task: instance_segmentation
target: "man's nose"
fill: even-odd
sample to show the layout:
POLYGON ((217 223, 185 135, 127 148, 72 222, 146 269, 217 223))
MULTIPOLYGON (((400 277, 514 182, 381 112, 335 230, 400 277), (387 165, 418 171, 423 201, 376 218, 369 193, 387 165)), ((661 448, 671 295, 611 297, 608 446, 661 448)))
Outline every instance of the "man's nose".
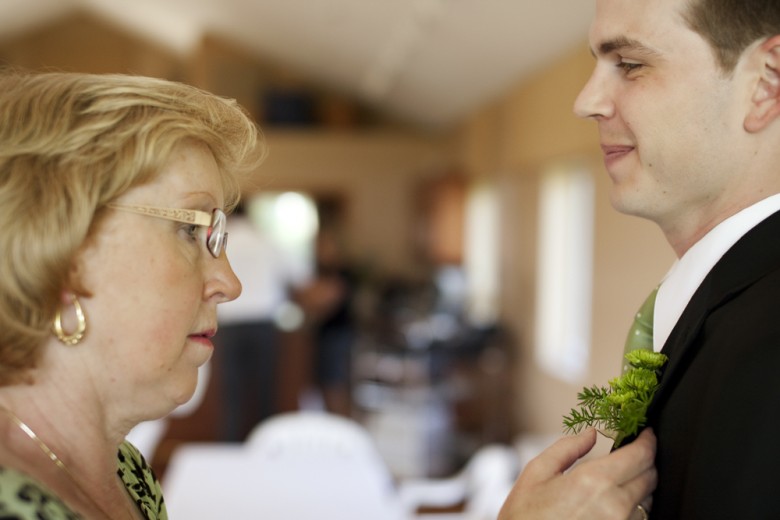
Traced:
POLYGON ((574 107, 574 112, 578 117, 585 118, 608 118, 614 115, 614 106, 610 98, 605 80, 602 73, 597 66, 575 100, 574 107))

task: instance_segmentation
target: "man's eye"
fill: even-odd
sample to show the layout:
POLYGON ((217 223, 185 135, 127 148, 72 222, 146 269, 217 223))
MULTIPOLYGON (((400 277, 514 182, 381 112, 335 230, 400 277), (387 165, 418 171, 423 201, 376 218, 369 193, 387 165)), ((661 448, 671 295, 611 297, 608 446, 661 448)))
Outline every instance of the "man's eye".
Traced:
POLYGON ((617 65, 618 68, 622 69, 624 73, 629 73, 637 70, 641 68, 642 64, 638 63, 625 61, 621 60, 617 65))

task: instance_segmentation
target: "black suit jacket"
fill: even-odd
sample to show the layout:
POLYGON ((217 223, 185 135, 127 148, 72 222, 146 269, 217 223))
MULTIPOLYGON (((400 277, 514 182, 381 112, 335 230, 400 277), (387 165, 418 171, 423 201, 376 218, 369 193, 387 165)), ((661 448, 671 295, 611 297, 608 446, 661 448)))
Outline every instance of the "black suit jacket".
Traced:
POLYGON ((657 466, 659 478, 651 515, 653 519, 759 519, 780 518, 780 213, 776 213, 751 230, 728 251, 705 278, 681 316, 663 348, 669 359, 661 378, 660 386, 648 411, 648 423, 658 436, 657 466))

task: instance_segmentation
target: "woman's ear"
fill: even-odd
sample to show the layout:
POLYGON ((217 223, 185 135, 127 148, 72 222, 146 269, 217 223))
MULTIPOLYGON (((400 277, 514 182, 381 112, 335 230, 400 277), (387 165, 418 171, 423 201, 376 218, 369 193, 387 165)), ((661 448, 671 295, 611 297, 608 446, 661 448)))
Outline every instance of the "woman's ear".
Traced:
MULTIPOLYGON (((72 295, 88 297, 92 296, 85 283, 86 277, 85 268, 82 260, 81 251, 80 249, 72 260, 69 272, 67 287, 72 295)), ((63 294, 63 298, 68 299, 69 297, 65 294, 63 294)))
POLYGON ((752 133, 761 131, 780 115, 780 34, 766 40, 757 50, 761 56, 761 70, 759 80, 754 90, 750 110, 745 119, 744 124, 745 130, 752 133))

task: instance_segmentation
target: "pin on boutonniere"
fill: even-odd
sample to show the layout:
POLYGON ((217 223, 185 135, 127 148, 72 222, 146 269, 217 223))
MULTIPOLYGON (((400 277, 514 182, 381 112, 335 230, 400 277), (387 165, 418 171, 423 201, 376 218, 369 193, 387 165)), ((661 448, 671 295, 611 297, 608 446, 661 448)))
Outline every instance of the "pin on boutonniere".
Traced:
POLYGON ((579 408, 571 410, 571 414, 564 416, 563 423, 566 433, 579 433, 584 427, 593 426, 602 434, 614 440, 615 447, 619 446, 625 438, 636 435, 641 427, 645 426, 647 409, 658 386, 659 371, 669 358, 663 354, 645 350, 633 350, 625 356, 631 368, 621 376, 609 381, 609 387, 598 386, 586 387, 577 395, 579 408))

